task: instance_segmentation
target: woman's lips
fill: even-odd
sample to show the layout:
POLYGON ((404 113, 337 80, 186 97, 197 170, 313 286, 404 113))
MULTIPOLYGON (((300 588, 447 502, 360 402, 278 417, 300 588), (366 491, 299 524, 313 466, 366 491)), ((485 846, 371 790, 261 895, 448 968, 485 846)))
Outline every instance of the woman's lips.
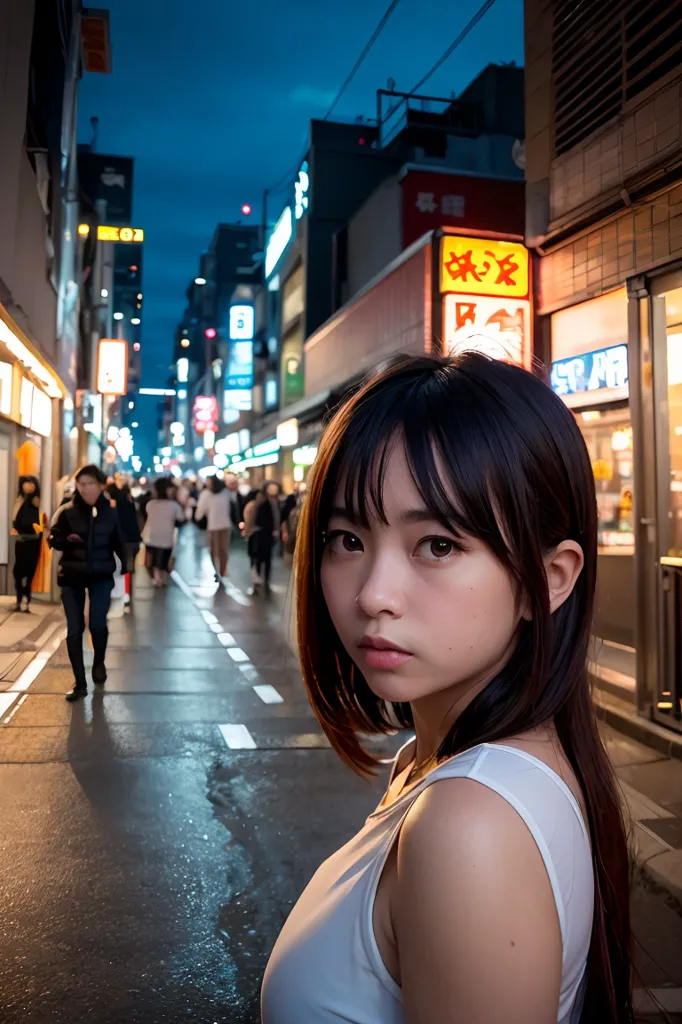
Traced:
POLYGON ((391 649, 362 648, 365 660, 368 666, 375 669, 386 670, 393 670, 398 668, 411 659, 412 655, 407 653, 391 649))
POLYGON ((365 661, 369 667, 381 670, 393 670, 402 666, 412 657, 411 653, 391 644, 381 638, 374 638, 366 637, 360 645, 365 661))

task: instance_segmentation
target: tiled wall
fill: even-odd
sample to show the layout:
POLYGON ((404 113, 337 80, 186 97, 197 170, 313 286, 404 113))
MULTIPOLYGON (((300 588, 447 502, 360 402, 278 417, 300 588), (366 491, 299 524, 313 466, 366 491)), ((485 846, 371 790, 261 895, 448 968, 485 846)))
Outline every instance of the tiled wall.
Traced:
POLYGON ((619 123, 603 130, 552 162, 550 174, 550 230, 573 212, 627 186, 632 180, 667 157, 673 156, 682 149, 682 79, 665 86, 661 91, 633 111, 626 114, 619 123))
POLYGON ((682 257, 682 184, 678 184, 649 204, 628 210, 610 223, 596 227, 544 256, 539 262, 538 277, 538 312, 544 313, 580 298, 586 298, 622 284, 625 279, 682 257))

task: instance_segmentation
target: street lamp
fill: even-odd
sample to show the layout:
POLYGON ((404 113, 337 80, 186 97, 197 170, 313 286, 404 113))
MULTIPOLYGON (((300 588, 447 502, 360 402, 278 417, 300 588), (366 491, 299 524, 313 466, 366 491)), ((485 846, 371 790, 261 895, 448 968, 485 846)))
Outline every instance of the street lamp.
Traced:
POLYGON ((206 279, 202 277, 196 277, 194 283, 199 286, 202 286, 207 284, 206 279))

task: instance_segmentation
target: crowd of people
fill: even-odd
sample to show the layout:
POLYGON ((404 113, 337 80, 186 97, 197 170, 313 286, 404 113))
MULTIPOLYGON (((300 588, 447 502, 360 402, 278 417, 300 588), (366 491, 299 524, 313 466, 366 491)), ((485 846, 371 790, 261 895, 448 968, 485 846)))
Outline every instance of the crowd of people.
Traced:
MULTIPOLYGON (((302 483, 295 492, 284 497, 280 483, 270 480, 258 488, 232 474, 216 474, 203 482, 194 478, 161 477, 152 482, 118 473, 108 478, 96 464, 84 465, 65 485, 62 500, 46 532, 48 546, 60 554, 56 575, 67 620, 67 647, 75 681, 66 699, 75 702, 88 692, 83 655, 86 597, 90 600, 88 618, 93 650, 92 680, 102 685, 106 680, 107 621, 115 588, 120 582, 123 601, 131 612, 133 600, 132 576, 138 564, 146 570, 155 588, 167 587, 173 567, 179 530, 191 523, 206 535, 216 583, 227 577, 232 539, 236 535, 245 540, 251 569, 250 594, 270 596, 273 555, 277 552, 291 564, 305 488, 302 483)), ((16 537, 14 568, 16 611, 28 612, 46 518, 40 514, 40 488, 37 478, 22 476, 13 513, 13 533, 16 537)))

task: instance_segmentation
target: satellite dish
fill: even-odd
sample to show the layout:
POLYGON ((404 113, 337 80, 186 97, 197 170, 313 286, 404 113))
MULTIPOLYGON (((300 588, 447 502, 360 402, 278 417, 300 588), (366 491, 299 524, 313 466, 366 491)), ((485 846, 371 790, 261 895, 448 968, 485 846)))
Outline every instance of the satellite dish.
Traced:
POLYGON ((519 169, 525 170, 526 166, 526 153, 525 140, 516 139, 512 147, 512 160, 519 169))

